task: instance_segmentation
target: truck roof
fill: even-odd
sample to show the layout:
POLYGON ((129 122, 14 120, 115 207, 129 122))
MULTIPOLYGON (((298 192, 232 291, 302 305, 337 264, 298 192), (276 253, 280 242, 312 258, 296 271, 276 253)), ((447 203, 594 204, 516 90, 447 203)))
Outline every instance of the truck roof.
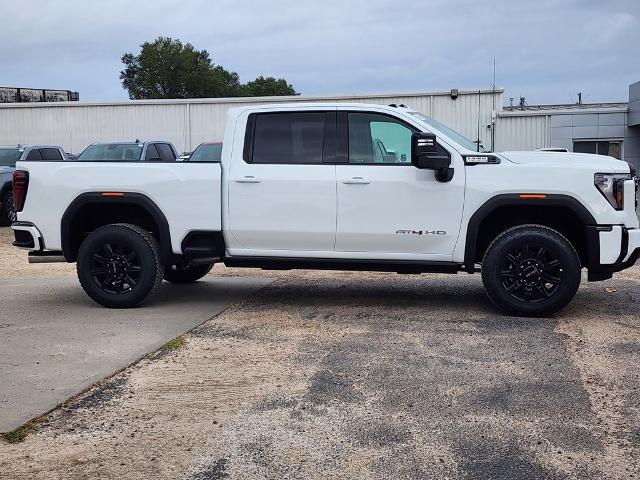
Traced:
POLYGON ((340 108, 351 108, 361 110, 385 110, 391 112, 406 112, 412 110, 404 106, 394 106, 381 104, 363 103, 326 102, 325 102, 290 102, 286 103, 263 104, 255 105, 248 105, 230 108, 229 111, 238 113, 250 110, 274 110, 272 111, 293 109, 308 110, 313 109, 318 110, 340 108))

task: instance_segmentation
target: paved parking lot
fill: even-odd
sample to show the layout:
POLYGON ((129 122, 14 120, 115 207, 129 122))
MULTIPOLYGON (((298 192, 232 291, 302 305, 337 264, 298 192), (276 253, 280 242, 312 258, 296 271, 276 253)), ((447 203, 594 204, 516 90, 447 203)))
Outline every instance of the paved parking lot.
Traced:
MULTIPOLYGON (((187 478, 191 479, 334 478, 540 479, 589 478, 622 479, 640 477, 640 268, 636 267, 604 283, 583 283, 573 304, 554 319, 523 319, 500 315, 485 298, 479 276, 419 275, 323 272, 286 272, 270 275, 274 282, 187 334, 182 349, 146 358, 114 376, 32 425, 24 442, 17 444, 0 443, 0 472, 11 478, 187 478)), ((256 272, 214 270, 216 274, 248 281, 256 272)))
POLYGON ((211 278, 188 287, 163 284, 151 305, 133 310, 108 310, 96 305, 85 295, 76 279, 70 275, 56 278, 0 279, 0 326, 3 348, 0 354, 0 376, 3 386, 0 396, 0 432, 7 432, 46 412, 100 380, 127 366, 142 356, 217 314, 230 304, 236 302, 267 283, 264 279, 211 278))

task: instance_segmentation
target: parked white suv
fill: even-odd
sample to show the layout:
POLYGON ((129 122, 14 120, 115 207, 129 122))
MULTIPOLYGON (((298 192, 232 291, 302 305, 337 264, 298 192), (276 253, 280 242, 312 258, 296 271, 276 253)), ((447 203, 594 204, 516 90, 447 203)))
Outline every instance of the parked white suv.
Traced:
POLYGON ((131 307, 144 300, 163 278, 178 283, 192 282, 205 275, 216 261, 236 267, 378 270, 401 273, 481 271, 487 294, 498 307, 511 314, 538 316, 553 314, 568 304, 578 289, 583 266, 592 282, 612 277, 612 273, 633 265, 640 254, 640 231, 637 218, 634 173, 627 163, 604 156, 550 152, 477 153, 475 143, 428 117, 405 108, 357 104, 282 104, 229 109, 221 162, 130 162, 18 163, 15 197, 19 222, 14 225, 16 245, 30 250, 29 259, 77 262, 80 282, 90 297, 107 307, 131 307))

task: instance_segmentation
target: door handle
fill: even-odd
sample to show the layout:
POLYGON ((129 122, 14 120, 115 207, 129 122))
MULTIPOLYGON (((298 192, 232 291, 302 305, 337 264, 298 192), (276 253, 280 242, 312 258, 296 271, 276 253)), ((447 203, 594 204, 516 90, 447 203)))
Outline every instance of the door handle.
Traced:
POLYGON ((368 179, 363 177, 351 177, 353 178, 343 180, 344 185, 345 184, 369 184, 372 182, 368 179))
POLYGON ((253 176, 243 176, 245 177, 236 178, 234 181, 238 183, 259 183, 262 181, 261 180, 253 176))

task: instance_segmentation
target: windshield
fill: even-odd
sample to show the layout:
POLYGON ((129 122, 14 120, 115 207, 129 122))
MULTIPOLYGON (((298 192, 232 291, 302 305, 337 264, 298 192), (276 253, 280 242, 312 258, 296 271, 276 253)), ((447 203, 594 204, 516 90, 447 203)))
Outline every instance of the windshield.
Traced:
POLYGON ((16 148, 0 148, 0 166, 4 166, 15 167, 16 162, 22 154, 23 150, 16 148))
POLYGON ((487 152, 482 146, 481 144, 478 150, 477 142, 470 140, 454 130, 439 122, 419 112, 411 111, 409 113, 440 132, 463 147, 468 150, 474 151, 487 152))
POLYGON ((136 161, 140 160, 143 148, 143 144, 139 143, 115 143, 111 144, 95 144, 88 147, 77 157, 76 161, 136 161))
POLYGON ((188 159, 188 161, 193 162, 220 162, 221 159, 222 145, 220 142, 215 144, 202 144, 196 148, 192 155, 188 159))

